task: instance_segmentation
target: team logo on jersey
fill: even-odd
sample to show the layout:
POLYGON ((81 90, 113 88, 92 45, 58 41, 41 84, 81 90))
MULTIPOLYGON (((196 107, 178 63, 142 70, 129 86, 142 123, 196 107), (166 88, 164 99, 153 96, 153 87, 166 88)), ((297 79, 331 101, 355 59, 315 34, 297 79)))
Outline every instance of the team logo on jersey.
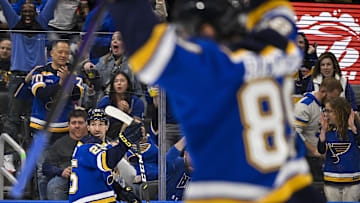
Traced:
POLYGON ((45 105, 46 110, 49 111, 50 111, 52 107, 55 102, 55 99, 52 97, 50 97, 50 101, 48 101, 45 105))
POLYGON ((181 179, 176 187, 178 189, 185 189, 190 182, 191 181, 191 177, 189 176, 185 173, 184 173, 181 179))
POLYGON ((336 164, 340 161, 340 160, 339 156, 345 153, 350 149, 351 143, 328 143, 328 147, 331 153, 332 153, 333 163, 336 164))

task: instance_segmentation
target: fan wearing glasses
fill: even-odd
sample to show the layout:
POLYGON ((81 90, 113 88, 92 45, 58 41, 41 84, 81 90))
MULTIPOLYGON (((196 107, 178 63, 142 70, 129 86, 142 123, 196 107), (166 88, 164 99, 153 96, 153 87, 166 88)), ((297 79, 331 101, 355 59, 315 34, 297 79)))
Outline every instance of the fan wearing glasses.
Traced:
POLYGON ((336 97, 325 101, 325 113, 322 114, 321 119, 321 124, 322 128, 319 136, 318 149, 319 153, 326 155, 324 173, 324 182, 325 180, 324 190, 328 201, 333 202, 345 202, 358 201, 360 197, 360 193, 358 192, 360 189, 360 158, 358 144, 359 146, 359 119, 352 109, 350 104, 344 97, 336 97))

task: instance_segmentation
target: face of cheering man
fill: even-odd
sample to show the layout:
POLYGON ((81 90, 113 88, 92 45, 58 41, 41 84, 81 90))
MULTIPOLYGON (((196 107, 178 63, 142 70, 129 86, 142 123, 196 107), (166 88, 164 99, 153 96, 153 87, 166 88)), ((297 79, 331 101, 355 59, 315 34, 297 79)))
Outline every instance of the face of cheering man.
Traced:
POLYGON ((35 21, 36 13, 36 8, 34 4, 30 3, 26 3, 22 5, 22 8, 20 13, 21 19, 26 26, 31 26, 34 21, 35 21))
POLYGON ((68 43, 64 41, 59 41, 54 44, 52 49, 51 51, 51 55, 53 60, 52 65, 54 69, 58 70, 60 67, 65 66, 69 59, 70 53, 70 47, 68 43))
POLYGON ((10 60, 11 54, 11 50, 12 46, 11 41, 6 39, 6 40, 1 41, 0 44, 0 60, 10 60))
POLYGON ((105 122, 107 121, 99 120, 90 120, 89 124, 88 125, 88 130, 92 136, 94 136, 100 139, 104 142, 105 140, 106 133, 109 127, 109 125, 105 122))

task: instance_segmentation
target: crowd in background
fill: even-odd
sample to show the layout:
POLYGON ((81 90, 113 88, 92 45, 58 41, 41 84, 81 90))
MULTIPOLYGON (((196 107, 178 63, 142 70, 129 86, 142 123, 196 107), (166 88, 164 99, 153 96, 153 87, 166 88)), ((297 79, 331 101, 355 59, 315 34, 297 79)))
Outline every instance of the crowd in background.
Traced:
MULTIPOLYGON (((25 149, 27 149, 34 133, 45 126, 46 116, 55 102, 56 95, 62 87, 72 68, 71 64, 82 41, 82 34, 93 20, 96 9, 93 1, 79 0, 61 0, 31 1, 19 0, 11 4, 6 0, 0 0, 2 11, 0 15, 0 29, 11 31, 2 31, 0 37, 0 89, 4 94, 0 94, 3 100, 7 101, 7 107, 2 114, 2 131, 8 134, 25 149)), ((121 33, 115 30, 110 13, 105 13, 104 18, 89 52, 83 57, 73 85, 72 93, 60 117, 49 127, 52 134, 48 153, 36 169, 36 195, 32 194, 32 198, 59 200, 67 198, 69 173, 69 163, 76 141, 87 133, 86 122, 86 113, 74 109, 82 108, 85 112, 92 108, 104 108, 109 105, 116 107, 144 123, 146 131, 141 146, 147 179, 153 184, 152 188, 157 188, 158 172, 158 142, 157 138, 159 97, 157 87, 148 87, 138 81, 130 69, 121 33)), ((329 187, 340 183, 322 173, 344 173, 329 165, 335 163, 330 159, 341 154, 324 150, 326 143, 336 142, 337 137, 327 141, 325 134, 331 134, 333 129, 339 129, 344 126, 352 128, 348 133, 346 128, 342 133, 341 142, 351 139, 352 143, 357 144, 358 107, 352 87, 342 74, 338 61, 332 52, 316 53, 316 45, 309 43, 304 34, 299 33, 297 42, 304 52, 303 64, 294 78, 295 93, 301 98, 295 106, 296 128, 300 138, 299 142, 304 142, 308 150, 307 156, 315 181, 316 187, 330 198, 329 194, 335 192, 329 187), (342 116, 346 119, 340 122, 337 118, 328 119, 330 111, 340 112, 347 111, 342 116), (334 102, 344 102, 343 108, 335 106, 334 102), (335 81, 327 80, 332 77, 335 81), (338 100, 339 96, 345 100, 338 100)), ((184 158, 188 157, 179 127, 168 104, 166 108, 166 140, 168 179, 177 185, 167 185, 179 190, 167 192, 167 200, 181 200, 182 192, 191 179, 191 167, 186 160, 185 167, 179 167, 179 162, 184 163, 184 158)), ((125 179, 126 184, 131 185, 141 194, 141 181, 139 165, 135 156, 130 150, 124 162, 132 167, 135 174, 133 180, 125 179)), ((8 148, 5 163, 7 170, 15 174, 20 169, 16 162, 16 156, 8 148)), ((106 140, 111 141, 117 138, 115 132, 124 125, 116 119, 111 119, 106 140)), ((154 11, 161 20, 166 20, 166 11, 163 5, 154 3, 154 11)), ((342 186, 359 184, 357 179, 350 181, 342 181, 342 186)), ((360 163, 350 169, 353 173, 360 172, 360 163)), ((150 190, 152 199, 157 199, 157 190, 150 190)), ((358 160, 359 154, 355 153, 347 158, 358 160)))

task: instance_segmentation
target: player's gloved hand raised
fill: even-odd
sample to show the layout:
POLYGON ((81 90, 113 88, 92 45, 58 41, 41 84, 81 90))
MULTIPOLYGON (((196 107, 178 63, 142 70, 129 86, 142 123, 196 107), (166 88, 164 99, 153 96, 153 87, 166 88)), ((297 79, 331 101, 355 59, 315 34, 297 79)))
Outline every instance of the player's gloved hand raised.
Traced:
POLYGON ((133 143, 134 144, 138 144, 142 139, 142 123, 134 122, 132 122, 131 125, 126 128, 123 132, 119 134, 119 141, 123 142, 126 146, 131 147, 133 143))

